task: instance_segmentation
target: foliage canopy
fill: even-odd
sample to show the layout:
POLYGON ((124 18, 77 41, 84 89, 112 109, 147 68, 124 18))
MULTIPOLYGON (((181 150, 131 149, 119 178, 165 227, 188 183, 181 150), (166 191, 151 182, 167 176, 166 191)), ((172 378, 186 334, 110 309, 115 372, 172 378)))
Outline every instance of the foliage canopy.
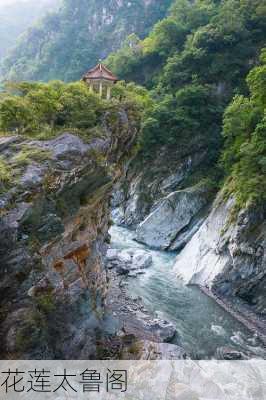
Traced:
POLYGON ((243 205, 249 202, 264 203, 266 200, 266 94, 266 64, 265 51, 262 51, 261 65, 253 69, 248 76, 247 81, 250 91, 250 96, 246 97, 239 95, 236 96, 226 110, 224 117, 224 127, 223 132, 225 139, 225 148, 222 157, 222 162, 228 175, 231 177, 229 182, 230 190, 237 194, 238 204, 243 205))

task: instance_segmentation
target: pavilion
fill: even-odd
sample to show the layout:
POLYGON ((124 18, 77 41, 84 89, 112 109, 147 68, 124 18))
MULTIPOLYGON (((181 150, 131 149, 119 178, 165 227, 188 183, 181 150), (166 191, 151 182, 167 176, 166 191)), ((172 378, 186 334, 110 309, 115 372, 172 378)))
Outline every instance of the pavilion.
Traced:
POLYGON ((99 63, 97 66, 90 70, 83 76, 82 80, 89 86, 91 91, 97 93, 101 96, 99 97, 105 97, 108 101, 111 97, 111 89, 114 84, 118 81, 118 79, 111 71, 106 68, 103 64, 99 63))

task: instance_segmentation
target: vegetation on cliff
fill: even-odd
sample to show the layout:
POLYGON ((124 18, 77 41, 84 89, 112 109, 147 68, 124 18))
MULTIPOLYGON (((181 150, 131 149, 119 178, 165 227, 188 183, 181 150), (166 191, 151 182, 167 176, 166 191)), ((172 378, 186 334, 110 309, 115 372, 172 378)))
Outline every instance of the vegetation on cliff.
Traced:
MULTIPOLYGON (((13 84, 0 98, 0 130, 44 137, 58 133, 63 128, 75 129, 90 136, 95 134, 104 112, 121 103, 127 103, 142 116, 142 131, 139 156, 142 160, 153 159, 162 148, 168 148, 171 153, 177 148, 184 157, 197 147, 207 155, 199 168, 199 179, 211 176, 216 186, 222 175, 232 175, 232 187, 242 203, 249 199, 261 197, 265 168, 261 153, 264 127, 262 114, 264 106, 258 92, 263 86, 263 66, 257 66, 260 52, 265 45, 266 25, 266 0, 177 0, 150 4, 143 14, 147 19, 147 25, 139 18, 142 1, 133 9, 115 4, 113 9, 107 0, 97 4, 93 2, 90 7, 82 0, 74 8, 71 1, 67 0, 59 13, 49 17, 40 29, 42 39, 38 39, 37 43, 42 43, 42 54, 37 63, 28 57, 32 70, 22 62, 19 53, 25 45, 30 52, 29 42, 35 43, 34 34, 15 51, 6 65, 11 67, 16 59, 15 75, 20 78, 20 65, 27 76, 45 79, 60 76, 68 80, 81 75, 89 61, 94 64, 99 53, 105 55, 112 49, 111 42, 118 48, 117 30, 110 37, 110 43, 102 46, 108 32, 122 21, 127 21, 129 31, 145 34, 152 23, 165 14, 167 6, 172 3, 169 15, 156 24, 151 32, 145 39, 141 39, 134 33, 130 34, 122 48, 108 57, 106 63, 120 78, 143 85, 120 83, 113 88, 113 101, 108 103, 91 94, 82 83, 65 84, 59 81, 53 81, 48 84, 32 83, 13 84), (92 23, 89 14, 95 11, 95 18, 101 20, 101 35, 92 23), (105 22, 104 11, 113 18, 109 25, 105 22), (91 40, 87 43, 88 33, 85 29, 89 20, 91 40), (47 45, 48 32, 56 33, 47 45), (54 63, 50 63, 52 54, 56 56, 54 63), (250 71, 249 77, 246 85, 246 77, 250 71), (251 98, 247 98, 250 88, 251 98), (223 136, 223 116, 225 111, 223 136), (218 163, 222 153, 222 163, 218 163)), ((125 28, 122 36, 130 32, 125 28)))
MULTIPOLYGON (((147 112, 143 122, 142 145, 142 158, 153 157, 156 152, 160 152, 163 146, 167 146, 170 150, 181 149, 188 154, 192 143, 197 141, 199 149, 205 148, 208 155, 205 164, 209 164, 207 174, 214 173, 215 181, 222 176, 221 165, 218 161, 221 155, 224 139, 222 134, 223 116, 225 109, 236 95, 234 102, 225 113, 225 137, 229 129, 236 129, 235 135, 243 124, 229 128, 229 118, 231 113, 237 106, 251 108, 250 101, 243 98, 248 95, 248 85, 254 93, 257 80, 261 88, 259 73, 263 67, 254 70, 249 76, 247 86, 245 77, 258 63, 260 51, 265 46, 266 28, 266 0, 196 0, 192 2, 188 0, 177 0, 173 2, 169 16, 158 23, 146 39, 141 40, 135 35, 129 37, 121 49, 108 57, 107 64, 116 74, 127 80, 133 80, 144 85, 151 90, 155 101, 154 107, 147 112)), ((227 139, 224 159, 228 158, 231 151, 239 162, 226 167, 225 172, 237 176, 238 183, 235 189, 244 202, 249 197, 260 180, 264 178, 262 161, 251 168, 251 157, 254 161, 255 141, 261 140, 262 121, 257 127, 257 132, 249 146, 241 147, 243 140, 236 139, 236 143, 227 139), (252 176, 252 170, 261 176, 245 180, 245 176, 252 176), (240 163, 239 155, 240 151, 242 155, 240 163), (251 185, 248 191, 246 185, 251 185)), ((254 130, 256 125, 252 119, 250 131, 254 130)), ((245 115, 244 119, 253 117, 245 115)))
POLYGON ((222 157, 222 162, 228 175, 231 177, 228 183, 229 188, 229 192, 236 193, 239 205, 243 205, 249 201, 263 204, 266 200, 266 116, 265 112, 266 108, 266 49, 261 54, 261 64, 253 69, 248 76, 247 81, 250 91, 250 96, 246 97, 239 95, 235 96, 232 102, 226 110, 224 117, 224 126, 225 148, 222 157))
POLYGON ((150 97, 147 90, 132 84, 128 85, 121 83, 116 86, 113 91, 113 98, 112 102, 108 102, 102 99, 96 94, 90 92, 88 87, 83 82, 76 82, 67 84, 60 81, 53 81, 49 83, 32 83, 28 82, 14 83, 7 84, 5 91, 1 93, 0 100, 0 130, 4 134, 12 134, 14 133, 42 139, 46 139, 58 134, 63 130, 69 129, 88 138, 101 135, 100 126, 106 112, 125 108, 134 116, 136 121, 139 121, 143 109, 148 108, 151 103, 150 97))
POLYGON ((55 81, 47 84, 26 82, 8 85, 6 92, 1 95, 0 104, 0 126, 2 131, 24 134, 46 133, 46 136, 61 128, 74 128, 87 129, 95 126, 103 110, 104 105, 96 95, 90 93, 87 87, 81 83, 73 83, 68 85, 59 81, 55 81))

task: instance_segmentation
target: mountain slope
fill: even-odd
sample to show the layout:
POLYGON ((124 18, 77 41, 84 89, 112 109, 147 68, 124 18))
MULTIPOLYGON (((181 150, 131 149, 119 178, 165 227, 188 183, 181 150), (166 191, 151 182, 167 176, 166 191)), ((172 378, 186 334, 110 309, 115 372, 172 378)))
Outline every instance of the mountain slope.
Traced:
POLYGON ((222 134, 223 114, 226 107, 236 93, 246 94, 248 90, 245 79, 252 67, 258 63, 260 50, 265 45, 266 25, 266 2, 259 0, 227 0, 222 2, 213 0, 197 0, 192 4, 187 0, 175 0, 169 16, 157 24, 147 38, 143 40, 131 37, 122 49, 108 57, 107 64, 119 77, 128 80, 134 80, 145 85, 153 90, 155 106, 147 112, 143 124, 140 152, 128 172, 129 184, 125 186, 127 202, 119 212, 119 219, 134 225, 142 221, 153 208, 154 203, 171 192, 197 184, 203 179, 207 179, 214 190, 219 188, 219 180, 223 172, 217 163, 222 149, 223 141, 222 134))
POLYGON ((266 61, 265 53, 266 21, 266 0, 196 0, 192 3, 186 0, 176 0, 169 16, 157 24, 149 36, 142 41, 135 37, 116 53, 109 56, 106 64, 118 75, 127 80, 134 80, 152 89, 154 106, 147 111, 144 119, 139 153, 129 166, 124 180, 115 193, 113 200, 115 223, 137 227, 137 240, 156 248, 170 250, 182 250, 177 260, 177 272, 186 282, 207 285, 221 297, 231 296, 234 303, 243 302, 257 314, 265 316, 265 280, 266 274, 265 251, 265 207, 266 157, 265 103, 266 61), (219 190, 219 195, 214 204, 212 200, 219 190))
POLYGON ((40 24, 34 27, 22 38, 17 46, 6 59, 3 64, 4 76, 9 79, 28 79, 39 80, 60 79, 68 81, 78 79, 86 69, 94 65, 101 58, 105 58, 110 52, 119 48, 126 36, 132 33, 136 33, 142 37, 146 35, 154 24, 159 19, 164 17, 172 0, 137 0, 130 2, 123 0, 64 0, 63 6, 59 11, 44 18, 40 24))
POLYGON ((9 4, 0 5, 0 59, 6 55, 7 53, 15 43, 19 35, 20 35, 37 20, 43 16, 47 11, 53 9, 57 5, 57 1, 51 0, 41 0, 37 2, 33 0, 27 0, 25 1, 14 1, 13 3, 9 4))

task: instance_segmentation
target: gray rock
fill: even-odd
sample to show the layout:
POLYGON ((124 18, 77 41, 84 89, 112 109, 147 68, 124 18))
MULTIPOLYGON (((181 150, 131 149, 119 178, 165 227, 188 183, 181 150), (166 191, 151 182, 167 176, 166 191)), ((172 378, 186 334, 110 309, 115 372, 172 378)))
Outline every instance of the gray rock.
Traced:
POLYGON ((121 226, 125 224, 124 209, 123 211, 122 207, 118 207, 113 209, 111 214, 112 218, 112 220, 116 225, 121 226))
POLYGON ((118 250, 116 249, 108 249, 106 256, 107 263, 109 268, 111 269, 115 268, 117 273, 123 275, 127 275, 130 277, 136 277, 138 274, 143 273, 143 270, 151 266, 152 262, 152 256, 147 252, 143 250, 135 249, 118 250))
MULTIPOLYGON (((97 137, 88 145, 81 138, 68 132, 54 139, 45 141, 31 140, 22 137, 0 138, 0 151, 6 162, 14 166, 14 177, 11 188, 5 188, 5 192, 0 194, 1 216, 0 221, 0 291, 6 294, 0 298, 1 320, 0 340, 1 344, 1 354, 5 357, 15 357, 25 359, 55 358, 70 359, 90 358, 95 357, 95 332, 103 315, 108 286, 105 266, 103 260, 106 250, 109 225, 110 198, 113 183, 122 170, 121 162, 129 153, 138 130, 132 116, 127 119, 126 112, 114 112, 118 118, 110 118, 110 124, 102 127, 103 134, 100 142, 97 137), (31 147, 48 151, 47 159, 28 157, 24 166, 15 156, 23 150, 31 147), (91 152, 99 145, 104 153, 91 152), (47 279, 50 287, 43 284, 47 279), (40 320, 46 323, 40 325, 40 320)), ((131 255, 126 254, 120 257, 122 261, 131 261, 131 255)))
POLYGON ((177 251, 182 250, 187 243, 191 240, 194 235, 199 229, 205 220, 207 218, 199 218, 201 217, 197 218, 195 222, 189 225, 188 228, 178 234, 177 238, 175 239, 169 248, 170 251, 177 251))
POLYGON ((139 197, 137 194, 133 194, 130 198, 127 203, 127 206, 124 212, 124 220, 128 226, 133 226, 137 223, 140 222, 141 218, 139 215, 139 204, 138 206, 139 197))
POLYGON ((131 250, 122 250, 122 251, 118 253, 117 257, 117 261, 120 263, 129 265, 132 264, 132 255, 130 251, 131 250))
POLYGON ((117 207, 121 204, 122 204, 125 199, 125 194, 123 190, 118 186, 116 186, 114 190, 112 195, 111 204, 113 208, 117 207))
POLYGON ((160 203, 168 194, 178 190, 181 186, 184 187, 184 181, 189 175, 195 172, 199 165, 204 163, 208 155, 205 149, 199 149, 199 143, 195 137, 194 150, 191 146, 191 154, 187 154, 187 149, 184 154, 178 150, 169 155, 169 147, 161 148, 161 151, 154 156, 153 160, 149 160, 149 165, 142 164, 133 159, 126 168, 126 174, 116 186, 113 196, 112 206, 115 210, 113 215, 115 223, 128 226, 135 227, 143 221, 160 203))
POLYGON ((218 360, 226 360, 230 361, 237 360, 247 360, 249 357, 245 355, 245 354, 241 352, 236 350, 229 347, 219 347, 216 352, 216 356, 218 360))
POLYGON ((176 329, 172 323, 159 319, 155 319, 153 320, 148 322, 148 327, 152 333, 153 334, 161 339, 162 342, 169 342, 175 337, 177 333, 176 329))
POLYGON ((109 250, 108 248, 106 255, 106 259, 109 261, 114 261, 118 259, 119 251, 120 250, 110 248, 109 250))
POLYGON ((158 249, 169 249, 173 243, 178 240, 178 235, 191 223, 193 219, 202 209, 208 203, 208 198, 205 188, 194 187, 185 190, 174 192, 161 201, 159 205, 138 227, 136 233, 136 240, 149 246, 158 249))
POLYGON ((89 145, 85 143, 78 137, 70 133, 64 133, 55 139, 47 141, 34 141, 30 144, 34 145, 38 145, 40 147, 50 151, 53 153, 54 158, 63 160, 65 159, 70 160, 74 157, 79 157, 83 156, 87 153, 89 149, 89 145))
POLYGON ((144 251, 138 250, 133 255, 132 260, 132 264, 135 270, 136 269, 143 269, 147 268, 151 266, 153 260, 151 255, 148 253, 144 251))
POLYGON ((143 360, 179 360, 186 359, 187 357, 185 351, 180 347, 176 345, 165 343, 158 343, 150 341, 145 340, 141 342, 140 359, 143 360))
POLYGON ((129 278, 137 278, 137 273, 135 272, 129 272, 128 275, 129 278))
POLYGON ((257 206, 251 205, 240 211, 236 218, 232 221, 232 213, 234 209, 235 202, 232 197, 225 202, 219 194, 209 216, 195 235, 177 257, 175 267, 176 274, 187 284, 196 284, 208 287, 220 297, 228 296, 233 303, 237 304, 236 300, 244 300, 242 313, 245 308, 245 303, 249 304, 248 315, 251 309, 260 316, 266 314, 266 300, 265 296, 266 280, 266 253, 265 216, 265 205, 257 206))
POLYGON ((22 185, 25 190, 29 190, 39 186, 42 182, 46 172, 47 172, 47 167, 33 164, 28 166, 25 172, 22 176, 20 180, 20 184, 22 185))
POLYGON ((210 215, 198 232, 194 235, 192 239, 185 248, 178 256, 176 262, 175 269, 178 275, 187 283, 195 283, 197 284, 211 286, 215 278, 226 266, 228 262, 231 263, 231 257, 229 253, 227 257, 221 257, 218 250, 222 243, 228 236, 228 232, 223 238, 222 232, 229 214, 234 204, 234 200, 230 199, 227 203, 213 209, 210 215))

